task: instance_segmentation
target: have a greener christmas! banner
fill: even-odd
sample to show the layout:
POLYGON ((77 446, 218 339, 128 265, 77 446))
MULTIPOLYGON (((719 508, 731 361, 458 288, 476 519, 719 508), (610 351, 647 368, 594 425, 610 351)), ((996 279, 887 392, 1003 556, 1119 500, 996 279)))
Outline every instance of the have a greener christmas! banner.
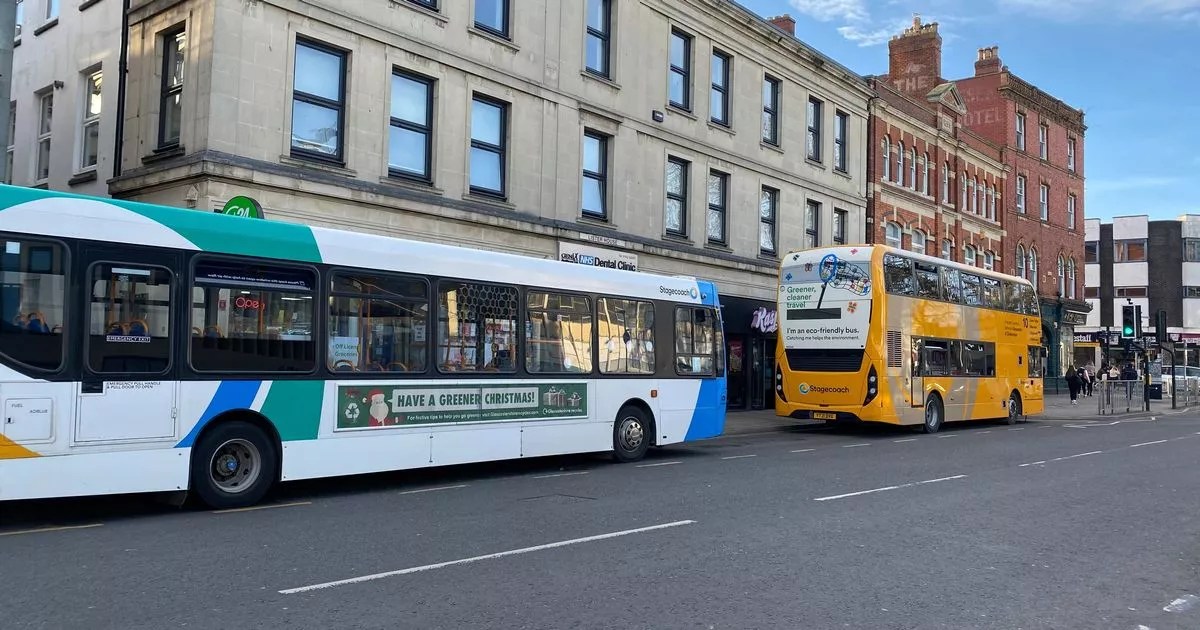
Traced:
POLYGON ((532 420, 587 417, 587 383, 553 382, 502 385, 355 385, 338 387, 338 429, 361 429, 408 425, 488 421, 532 420))

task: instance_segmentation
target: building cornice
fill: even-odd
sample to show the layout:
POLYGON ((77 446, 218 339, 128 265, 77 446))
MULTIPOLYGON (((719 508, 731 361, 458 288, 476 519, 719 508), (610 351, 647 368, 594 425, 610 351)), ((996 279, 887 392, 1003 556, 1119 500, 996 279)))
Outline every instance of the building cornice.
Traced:
POLYGON ((1057 118, 1060 123, 1082 135, 1087 131, 1084 122, 1084 113, 1080 110, 1072 107, 1012 73, 1005 71, 1001 76, 1000 93, 1005 93, 1033 108, 1052 117, 1057 118))

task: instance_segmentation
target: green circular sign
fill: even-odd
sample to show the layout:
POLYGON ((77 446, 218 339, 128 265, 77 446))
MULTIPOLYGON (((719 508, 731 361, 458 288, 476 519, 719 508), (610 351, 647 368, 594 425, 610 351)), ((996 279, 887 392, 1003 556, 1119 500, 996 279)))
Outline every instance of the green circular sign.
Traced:
POLYGON ((264 215, 260 204, 252 198, 245 196, 235 196, 228 201, 219 212, 226 215, 237 216, 248 218, 263 219, 264 215))

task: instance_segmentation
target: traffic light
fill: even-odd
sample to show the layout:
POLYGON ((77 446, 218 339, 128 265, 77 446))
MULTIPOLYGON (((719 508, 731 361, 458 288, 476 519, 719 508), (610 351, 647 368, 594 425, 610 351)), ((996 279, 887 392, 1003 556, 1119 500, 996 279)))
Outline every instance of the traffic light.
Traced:
POLYGON ((1133 338, 1136 334, 1136 311, 1134 305, 1122 305, 1122 318, 1121 337, 1126 339, 1133 338))
POLYGON ((1165 309, 1159 309, 1156 314, 1155 331, 1156 329, 1156 341, 1160 344, 1166 343, 1168 339, 1167 330, 1167 313, 1165 309))

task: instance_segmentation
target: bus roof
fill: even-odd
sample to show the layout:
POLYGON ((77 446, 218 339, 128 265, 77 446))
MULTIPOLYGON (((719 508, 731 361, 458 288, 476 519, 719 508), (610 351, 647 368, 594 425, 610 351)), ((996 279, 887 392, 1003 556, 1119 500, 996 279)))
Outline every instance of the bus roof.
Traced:
POLYGON ((623 296, 712 305, 718 304, 714 283, 708 281, 589 266, 505 253, 263 219, 255 219, 120 200, 99 198, 37 189, 0 185, 0 231, 135 245, 145 245, 307 263, 314 263, 495 282, 503 282, 623 296), (563 276, 570 274, 570 284, 564 287, 563 276))
POLYGON ((862 245, 858 246, 848 246, 826 247, 789 251, 781 259, 781 269, 793 263, 789 259, 793 256, 801 256, 800 261, 805 262, 818 261, 829 253, 841 251, 850 251, 857 250, 861 255, 863 259, 871 258, 875 250, 896 254, 910 259, 953 268, 982 276, 1015 282, 1021 284, 1031 285, 1030 281, 1021 277, 1009 275, 940 258, 884 245, 862 245))

